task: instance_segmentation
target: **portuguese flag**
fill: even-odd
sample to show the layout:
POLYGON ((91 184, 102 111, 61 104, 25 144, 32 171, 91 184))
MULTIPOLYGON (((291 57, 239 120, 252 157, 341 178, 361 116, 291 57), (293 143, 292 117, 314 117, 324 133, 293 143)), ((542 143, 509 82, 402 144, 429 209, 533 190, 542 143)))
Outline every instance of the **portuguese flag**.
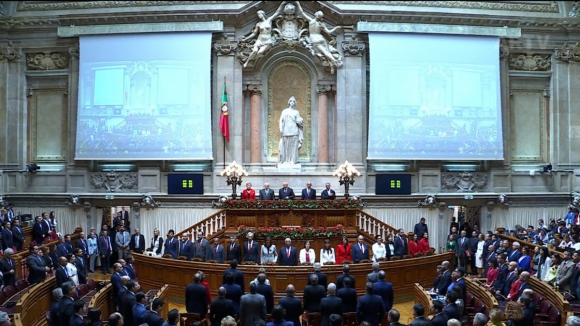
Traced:
POLYGON ((227 93, 225 77, 224 78, 224 83, 222 97, 221 113, 220 117, 219 126, 226 141, 229 142, 229 124, 227 100, 227 93))

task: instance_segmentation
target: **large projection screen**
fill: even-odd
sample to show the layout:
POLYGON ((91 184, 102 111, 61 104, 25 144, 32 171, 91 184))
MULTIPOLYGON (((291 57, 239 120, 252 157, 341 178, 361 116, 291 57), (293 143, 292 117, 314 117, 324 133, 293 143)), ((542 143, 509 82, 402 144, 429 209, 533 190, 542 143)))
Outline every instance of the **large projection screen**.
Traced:
POLYGON ((80 36, 80 63, 77 126, 75 160, 212 160, 211 123, 211 32, 189 32, 185 33, 165 33, 80 36))
POLYGON ((503 160, 503 149, 501 114, 499 50, 499 37, 400 33, 369 33, 370 53, 370 95, 368 149, 368 160, 503 160))

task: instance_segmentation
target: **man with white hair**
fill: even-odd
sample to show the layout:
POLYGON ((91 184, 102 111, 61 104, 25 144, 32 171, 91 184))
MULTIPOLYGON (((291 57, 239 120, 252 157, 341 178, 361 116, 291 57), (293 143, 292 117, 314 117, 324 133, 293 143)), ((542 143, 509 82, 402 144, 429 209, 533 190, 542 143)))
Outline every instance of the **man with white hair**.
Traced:
POLYGON ((369 282, 374 283, 378 281, 378 275, 380 266, 378 262, 373 262, 372 267, 373 271, 371 273, 367 274, 367 282, 369 282))
POLYGON ((12 325, 11 322, 9 315, 5 312, 0 312, 0 326, 8 326, 12 325))
POLYGON ((279 265, 282 266, 296 266, 298 262, 298 253, 296 247, 292 246, 291 243, 291 239, 286 237, 285 241, 285 245, 280 249, 279 260, 279 265))
POLYGON ((51 325, 60 325, 59 305, 63 295, 62 289, 59 287, 52 291, 53 301, 50 307, 50 321, 51 325))
POLYGON ((327 287, 327 293, 328 293, 327 297, 323 298, 320 303, 320 312, 322 320, 321 326, 329 326, 329 319, 330 315, 335 314, 342 315, 342 299, 336 296, 337 289, 335 283, 330 283, 327 287))
POLYGON ((566 325, 567 326, 580 326, 580 317, 576 316, 570 316, 567 318, 566 325))
POLYGON ((258 242, 253 240, 254 234, 250 232, 246 234, 247 240, 244 244, 244 251, 243 260, 246 261, 253 261, 259 264, 259 254, 260 246, 258 242))
POLYGON ((0 262, 0 270, 3 275, 4 286, 15 285, 16 274, 15 273, 15 264, 14 260, 11 256, 15 253, 12 248, 8 248, 4 250, 4 256, 0 262))
POLYGON ((275 198, 275 194, 274 190, 270 189, 270 187, 269 183, 264 183, 264 189, 260 190, 259 193, 259 200, 274 200, 275 198))
POLYGON ((515 240, 512 244, 512 249, 508 256, 508 261, 513 261, 518 262, 518 261, 522 254, 520 250, 520 243, 516 241, 515 240))
POLYGON ((314 273, 310 274, 308 278, 308 285, 311 285, 310 279, 310 275, 315 274, 318 276, 318 284, 324 286, 326 289, 327 283, 327 276, 326 274, 321 272, 321 263, 319 262, 313 263, 314 273))
MULTIPOLYGON (((473 326, 485 326, 487 323, 487 316, 482 313, 476 313, 474 317, 473 324, 473 326)), ((580 326, 579 324, 578 326, 580 326)))

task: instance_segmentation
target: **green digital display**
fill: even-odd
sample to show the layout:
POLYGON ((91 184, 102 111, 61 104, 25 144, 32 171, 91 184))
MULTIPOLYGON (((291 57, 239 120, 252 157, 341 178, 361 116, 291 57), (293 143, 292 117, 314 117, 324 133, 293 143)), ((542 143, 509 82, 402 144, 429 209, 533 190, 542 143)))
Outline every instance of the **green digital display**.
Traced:
POLYGON ((375 193, 378 195, 407 195, 411 194, 411 174, 376 174, 376 182, 375 193))
POLYGON ((168 194, 203 194, 203 174, 168 174, 168 194))

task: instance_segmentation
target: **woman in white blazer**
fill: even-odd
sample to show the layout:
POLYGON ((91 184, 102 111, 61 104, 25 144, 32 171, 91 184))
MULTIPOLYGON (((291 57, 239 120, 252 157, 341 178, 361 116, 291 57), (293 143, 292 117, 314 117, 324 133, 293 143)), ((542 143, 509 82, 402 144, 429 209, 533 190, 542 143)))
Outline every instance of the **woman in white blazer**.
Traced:
POLYGON ((311 247, 310 241, 306 241, 303 249, 301 249, 299 256, 301 266, 302 265, 312 265, 316 260, 316 256, 315 252, 311 247))
POLYGON ((323 247, 320 251, 320 263, 325 264, 335 264, 336 261, 334 249, 331 246, 330 240, 326 239, 323 247))

